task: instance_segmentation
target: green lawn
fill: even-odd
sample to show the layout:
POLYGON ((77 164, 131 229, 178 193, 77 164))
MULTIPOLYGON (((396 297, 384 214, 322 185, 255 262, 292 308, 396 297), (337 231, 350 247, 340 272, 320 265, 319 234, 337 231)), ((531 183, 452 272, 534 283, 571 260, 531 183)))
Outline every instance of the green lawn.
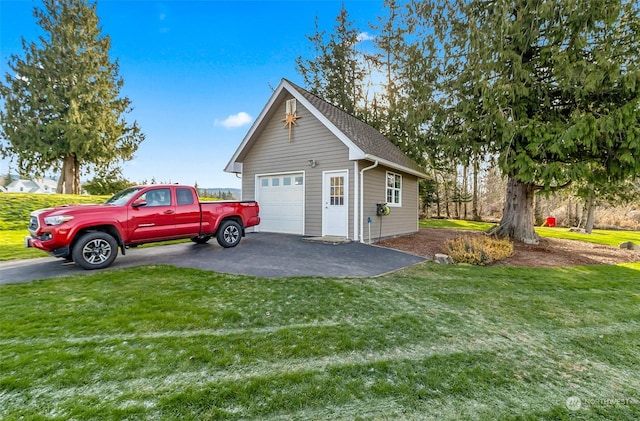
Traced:
POLYGON ((267 279, 161 266, 94 272, 75 276, 0 287, 0 419, 96 419, 113 420, 128 419, 385 420, 390 419, 477 420, 632 420, 640 413, 640 264, 531 270, 526 268, 453 266, 424 263, 384 277, 365 279, 267 279))
MULTIPOLYGON (((536 232, 542 237, 569 239, 613 246, 618 246, 624 242, 631 241, 640 245, 640 231, 610 230, 594 229, 591 234, 585 234, 570 232, 569 228, 557 227, 535 227, 536 232)), ((441 228, 467 230, 475 230, 486 231, 497 224, 492 223, 450 219, 426 219, 420 221, 420 227, 425 228, 441 228)))
POLYGON ((0 230, 21 230, 26 231, 29 221, 29 216, 32 211, 44 208, 53 207, 68 204, 87 204, 104 203, 110 196, 69 195, 59 194, 42 194, 20 193, 0 193, 0 230))
POLYGON ((423 219, 419 221, 420 227, 427 228, 443 228, 450 229, 473 230, 478 230, 485 231, 496 225, 495 223, 476 221, 448 219, 423 219))

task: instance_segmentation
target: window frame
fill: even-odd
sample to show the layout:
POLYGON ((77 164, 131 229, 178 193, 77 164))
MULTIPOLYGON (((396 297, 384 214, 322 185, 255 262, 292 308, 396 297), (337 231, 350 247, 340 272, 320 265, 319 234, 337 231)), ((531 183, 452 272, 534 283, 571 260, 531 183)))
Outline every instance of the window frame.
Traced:
POLYGON ((397 173, 390 171, 386 171, 385 178, 385 199, 389 207, 402 207, 402 187, 403 183, 402 174, 397 173), (394 185, 392 186, 389 185, 390 176, 393 176, 394 181, 394 185), (399 181, 399 187, 396 187, 398 179, 399 181), (397 197, 398 201, 393 201, 395 200, 397 191, 397 197), (393 200, 389 201, 390 196, 393 200))

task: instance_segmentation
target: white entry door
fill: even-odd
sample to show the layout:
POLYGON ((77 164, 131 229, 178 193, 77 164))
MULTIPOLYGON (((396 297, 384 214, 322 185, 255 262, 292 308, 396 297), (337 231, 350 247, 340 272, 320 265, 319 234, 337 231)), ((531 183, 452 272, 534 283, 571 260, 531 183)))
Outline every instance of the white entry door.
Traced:
POLYGON ((348 171, 338 171, 324 172, 323 177, 323 202, 322 225, 323 236, 333 236, 348 237, 348 171))

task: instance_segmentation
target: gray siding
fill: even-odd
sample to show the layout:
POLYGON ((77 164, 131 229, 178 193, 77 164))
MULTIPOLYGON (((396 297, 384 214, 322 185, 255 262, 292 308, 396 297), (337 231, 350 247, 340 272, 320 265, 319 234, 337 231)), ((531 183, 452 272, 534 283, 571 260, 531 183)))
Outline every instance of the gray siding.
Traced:
MULTIPOLYGON (((418 230, 418 180, 415 176, 395 170, 390 170, 382 165, 364 172, 364 205, 363 214, 363 241, 369 242, 369 228, 366 220, 371 217, 371 236, 372 242, 376 242, 379 236, 384 237, 413 233, 418 230), (390 216, 376 216, 376 203, 381 202, 386 202, 386 170, 402 175, 402 207, 391 207, 390 216), (382 222, 382 232, 380 226, 382 222)), ((372 165, 368 162, 360 162, 360 169, 372 165)))
POLYGON ((297 108, 297 126, 293 126, 290 142, 288 130, 282 120, 285 115, 285 100, 293 97, 285 97, 279 104, 274 104, 275 112, 274 117, 266 123, 263 130, 242 159, 243 165, 242 184, 243 200, 255 200, 256 175, 304 171, 305 175, 305 235, 318 236, 322 235, 322 181, 323 171, 340 170, 349 170, 349 238, 353 232, 354 165, 348 158, 348 148, 305 108, 298 101, 297 108), (316 168, 311 168, 307 161, 311 159, 317 160, 316 168))

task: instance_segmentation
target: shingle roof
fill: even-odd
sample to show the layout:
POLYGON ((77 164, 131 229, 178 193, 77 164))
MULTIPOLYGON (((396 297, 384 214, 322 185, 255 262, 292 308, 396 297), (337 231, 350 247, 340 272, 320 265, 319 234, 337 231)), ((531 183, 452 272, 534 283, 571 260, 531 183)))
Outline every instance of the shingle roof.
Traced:
POLYGON ((358 147, 366 154, 383 159, 392 163, 411 169, 420 173, 424 173, 424 169, 411 159, 389 140, 374 128, 346 112, 293 83, 285 79, 284 80, 290 85, 354 143, 358 147))
POLYGON ((427 178, 423 168, 405 154, 395 145, 375 129, 362 121, 286 79, 282 79, 269 100, 225 168, 226 172, 242 173, 242 156, 250 148, 258 133, 272 114, 274 105, 283 98, 285 92, 297 98, 308 107, 310 112, 317 118, 349 148, 349 159, 356 160, 361 159, 379 163, 388 167, 407 172, 422 178, 427 178))

